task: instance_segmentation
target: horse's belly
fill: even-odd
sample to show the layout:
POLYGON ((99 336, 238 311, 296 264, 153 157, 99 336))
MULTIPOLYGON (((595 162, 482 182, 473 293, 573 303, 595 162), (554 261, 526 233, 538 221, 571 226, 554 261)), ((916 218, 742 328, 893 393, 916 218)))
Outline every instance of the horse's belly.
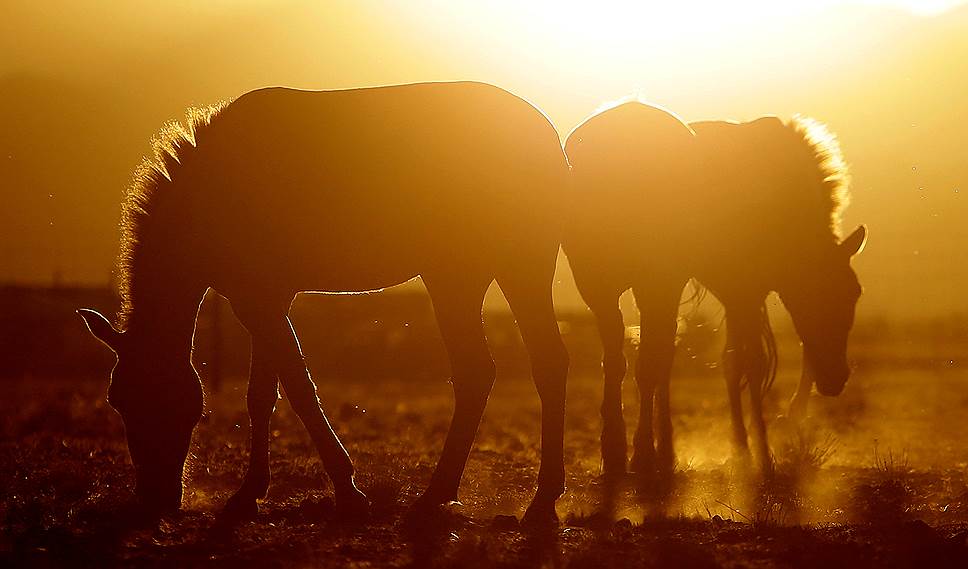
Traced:
POLYGON ((393 236, 373 232, 365 237, 352 234, 337 235, 323 228, 314 234, 310 232, 293 232, 291 227, 282 226, 273 233, 249 227, 252 232, 244 236, 236 234, 225 239, 213 250, 211 267, 216 288, 246 289, 292 293, 303 291, 334 292, 362 292, 390 287, 407 281, 420 274, 426 256, 424 248, 404 234, 393 236))
POLYGON ((291 266, 292 274, 291 281, 295 289, 299 291, 332 292, 362 292, 388 288, 409 281, 420 274, 420 262, 415 254, 395 255, 388 251, 370 252, 358 251, 344 251, 339 254, 328 254, 305 257, 302 261, 291 266))

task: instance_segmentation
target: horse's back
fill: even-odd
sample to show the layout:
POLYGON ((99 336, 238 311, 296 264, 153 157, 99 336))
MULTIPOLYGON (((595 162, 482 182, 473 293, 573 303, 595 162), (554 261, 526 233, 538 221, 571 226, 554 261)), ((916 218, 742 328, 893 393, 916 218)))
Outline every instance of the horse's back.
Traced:
POLYGON ((337 91, 304 91, 281 88, 262 89, 243 95, 221 112, 199 138, 199 167, 210 169, 202 176, 217 183, 195 199, 208 216, 223 253, 234 249, 235 266, 258 251, 281 272, 292 272, 298 288, 349 290, 385 287, 425 271, 428 264, 460 261, 479 262, 474 255, 502 256, 531 241, 554 245, 558 239, 560 191, 568 169, 557 133, 547 118, 526 101, 490 85, 466 82, 418 84, 337 91), (323 275, 329 282, 309 283, 323 275))
MULTIPOLYGON (((214 121, 212 135, 219 134, 225 154, 263 159, 237 166, 248 174, 277 175, 289 167, 290 173, 328 183, 312 190, 315 195, 344 193, 352 188, 355 203, 395 193, 433 193, 446 177, 450 194, 475 191, 504 192, 514 175, 540 175, 565 165, 556 131, 547 118, 527 102, 495 86, 470 82, 450 83, 430 83, 332 91, 306 91, 284 88, 268 88, 247 93, 228 106, 214 121), (425 182, 408 188, 400 188, 401 181, 425 182)), ((532 190, 550 195, 554 188, 532 190)), ((447 199, 446 195, 433 194, 433 199, 447 199)))
POLYGON ((589 118, 572 132, 566 143, 566 152, 572 167, 569 220, 564 241, 567 252, 577 279, 590 282, 612 271, 628 272, 633 266, 627 261, 632 258, 641 259, 647 265, 670 250, 670 238, 675 238, 689 207, 690 181, 695 169, 692 164, 694 133, 682 120, 667 110, 632 101, 610 109, 589 118))
POLYGON ((663 196, 671 189, 681 184, 691 169, 692 148, 694 135, 690 128, 676 116, 664 109, 636 102, 629 102, 590 117, 569 135, 565 147, 572 169, 572 194, 575 206, 584 211, 583 218, 596 212, 603 216, 620 216, 624 213, 637 216, 648 215, 662 209, 663 196))
MULTIPOLYGON (((473 134, 480 136, 505 135, 524 129, 519 134, 527 138, 530 133, 527 126, 551 127, 548 119, 526 100, 491 84, 466 81, 462 82, 436 82, 324 91, 316 91, 282 87, 268 87, 245 93, 220 112, 220 120, 227 123, 234 114, 240 123, 270 119, 281 128, 292 128, 294 123, 312 131, 324 126, 332 136, 361 128, 374 128, 386 135, 405 136, 409 134, 438 136, 443 132, 458 135, 475 123, 482 130, 473 134), (408 127, 410 132, 398 132, 401 127, 408 127), (506 120, 522 121, 509 125, 506 120)), ((270 124, 263 124, 259 128, 268 129, 270 124)), ((317 136, 326 134, 315 132, 317 136)))
POLYGON ((690 123, 696 134, 704 187, 710 196, 722 196, 742 210, 736 212, 737 217, 750 209, 753 203, 771 203, 773 208, 781 208, 785 196, 798 189, 787 191, 786 187, 801 185, 810 175, 810 169, 815 167, 811 149, 804 145, 802 137, 795 130, 775 116, 766 116, 747 122, 721 121, 706 121, 690 123))
POLYGON ((743 154, 751 156, 762 156, 776 146, 782 147, 784 139, 788 137, 790 130, 780 119, 774 116, 764 116, 748 122, 724 121, 697 121, 688 124, 696 134, 699 146, 708 155, 716 155, 725 156, 743 154))
POLYGON ((681 119, 665 109, 637 102, 628 102, 600 113, 588 119, 571 132, 566 142, 566 153, 573 165, 591 167, 600 164, 614 167, 616 162, 627 160, 641 164, 644 159, 647 163, 657 162, 681 152, 692 140, 692 131, 681 119))

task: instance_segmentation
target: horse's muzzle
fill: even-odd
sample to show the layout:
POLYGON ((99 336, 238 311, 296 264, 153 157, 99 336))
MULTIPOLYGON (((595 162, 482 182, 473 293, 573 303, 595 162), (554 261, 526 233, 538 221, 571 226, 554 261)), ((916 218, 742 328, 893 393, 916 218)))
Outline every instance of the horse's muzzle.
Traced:
POLYGON ((843 391, 851 373, 850 365, 843 359, 832 361, 814 357, 808 352, 805 356, 805 363, 809 375, 813 378, 818 393, 828 397, 838 396, 843 391))
POLYGON ((835 366, 829 366, 824 369, 819 370, 814 374, 817 391, 822 395, 831 397, 841 395, 850 376, 850 368, 846 364, 835 366))

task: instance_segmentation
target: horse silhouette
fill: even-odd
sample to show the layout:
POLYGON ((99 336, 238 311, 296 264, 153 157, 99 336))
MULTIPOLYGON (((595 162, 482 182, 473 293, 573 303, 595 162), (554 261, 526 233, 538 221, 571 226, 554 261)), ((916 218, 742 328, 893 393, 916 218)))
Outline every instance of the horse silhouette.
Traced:
POLYGON ((819 123, 801 117, 786 123, 770 116, 749 123, 705 122, 688 125, 667 111, 637 102, 628 102, 594 115, 576 128, 566 140, 566 152, 572 168, 570 197, 563 245, 581 295, 596 317, 603 345, 604 390, 602 444, 603 471, 607 476, 625 472, 627 447, 621 392, 627 365, 623 352, 624 326, 618 300, 623 292, 631 288, 641 315, 641 336, 635 372, 642 400, 630 466, 633 471, 667 480, 674 468, 669 386, 682 288, 689 279, 696 278, 724 304, 728 332, 723 362, 731 410, 734 449, 742 456, 750 454, 740 396, 744 381, 749 385, 755 459, 765 471, 772 466, 761 402, 775 372, 775 347, 765 305, 768 292, 776 290, 791 315, 803 345, 805 377, 814 378, 821 394, 837 395, 850 375, 845 350, 861 288, 849 263, 867 239, 863 226, 841 242, 836 228, 847 199, 847 171, 834 137, 819 123))
POLYGON ((269 485, 269 422, 281 384, 314 443, 333 484, 337 509, 350 514, 366 510, 369 500, 356 488, 351 460, 323 412, 287 313, 294 295, 302 291, 341 292, 373 291, 421 276, 429 292, 451 365, 456 407, 444 447, 429 486, 414 505, 418 511, 457 499, 459 482, 496 373, 483 330, 482 305, 486 288, 496 279, 507 298, 528 349, 541 402, 541 464, 537 490, 526 515, 535 521, 555 517, 554 505, 564 488, 563 445, 564 403, 568 358, 558 330, 551 293, 559 242, 561 192, 568 166, 556 130, 543 114, 527 102, 495 86, 470 82, 417 84, 336 91, 304 91, 277 87, 252 91, 221 107, 190 111, 187 128, 169 124, 156 141, 156 161, 140 168, 124 205, 120 264, 122 305, 116 329, 95 311, 80 311, 92 333, 118 354, 107 398, 122 417, 137 479, 136 496, 151 511, 164 512, 180 508, 183 469, 192 433, 202 410, 202 389, 189 358, 197 310, 203 294, 210 286, 226 297, 251 335, 252 356, 247 401, 250 424, 250 462, 241 488, 227 501, 226 515, 252 516, 269 485))

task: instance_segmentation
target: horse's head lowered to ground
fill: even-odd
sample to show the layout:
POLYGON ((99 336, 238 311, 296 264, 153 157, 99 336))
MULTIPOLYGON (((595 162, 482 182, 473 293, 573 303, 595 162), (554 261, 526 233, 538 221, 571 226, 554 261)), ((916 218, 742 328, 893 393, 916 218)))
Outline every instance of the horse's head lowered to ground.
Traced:
POLYGON ((782 284, 778 286, 778 293, 791 314, 796 330, 803 343, 805 373, 813 377, 819 394, 830 396, 840 395, 850 374, 847 358, 847 342, 849 332, 853 324, 856 304, 860 297, 862 290, 851 264, 851 258, 863 250, 867 237, 866 226, 860 226, 845 239, 831 248, 810 255, 815 258, 797 265, 810 269, 790 271, 782 284))
POLYGON ((136 331, 119 332, 99 312, 83 309, 78 311, 94 336, 114 351, 118 359, 111 376, 108 401, 123 419, 128 448, 136 471, 137 484, 136 495, 147 511, 160 513, 178 510, 181 502, 183 472, 193 430, 202 413, 202 393, 199 378, 189 358, 173 358, 165 340, 139 341, 136 331))

